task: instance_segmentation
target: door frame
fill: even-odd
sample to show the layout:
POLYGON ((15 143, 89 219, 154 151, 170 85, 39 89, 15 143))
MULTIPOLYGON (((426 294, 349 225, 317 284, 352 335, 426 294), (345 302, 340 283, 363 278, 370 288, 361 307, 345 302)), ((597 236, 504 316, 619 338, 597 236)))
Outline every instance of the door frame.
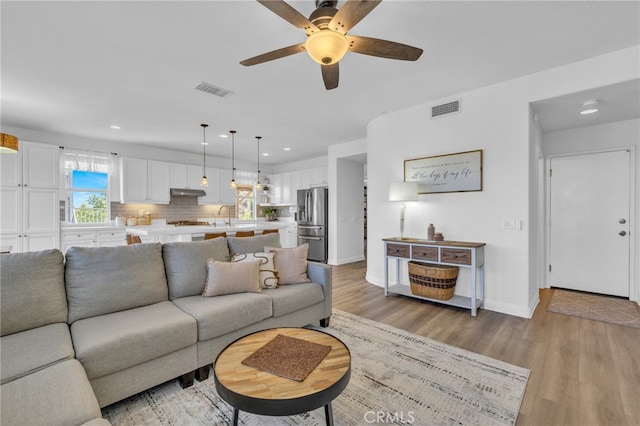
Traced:
POLYGON ((551 182, 550 177, 551 163, 551 159, 561 157, 571 157, 581 155, 597 154, 601 153, 625 151, 629 152, 629 246, 629 300, 638 302, 640 290, 636 283, 638 263, 636 255, 636 230, 637 230, 635 213, 637 209, 636 190, 636 153, 635 146, 627 146, 607 149, 580 151, 549 155, 545 156, 545 215, 544 219, 545 247, 544 265, 542 265, 544 276, 544 281, 541 288, 550 288, 549 283, 550 279, 548 267, 550 263, 551 233, 550 225, 551 205, 551 182))

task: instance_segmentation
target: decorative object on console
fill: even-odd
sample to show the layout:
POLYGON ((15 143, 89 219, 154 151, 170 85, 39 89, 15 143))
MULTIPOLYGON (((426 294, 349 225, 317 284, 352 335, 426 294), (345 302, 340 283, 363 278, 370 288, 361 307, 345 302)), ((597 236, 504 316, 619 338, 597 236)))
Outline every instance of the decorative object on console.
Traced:
POLYGON ((433 264, 410 261, 408 264, 410 287, 412 294, 429 298, 443 300, 447 300, 452 298, 454 294, 459 268, 455 266, 433 264))
POLYGON ((444 241, 444 237, 442 233, 434 233, 433 241, 444 241))
POLYGON ((203 129, 203 142, 201 143, 203 147, 203 175, 201 181, 201 186, 208 186, 208 180, 206 176, 206 144, 207 146, 206 139, 206 127, 208 127, 208 124, 200 124, 203 129))
POLYGON ((14 153, 18 152, 19 146, 18 137, 9 134, 0 133, 0 153, 14 153))
POLYGON ((404 238, 404 228, 405 206, 406 201, 418 201, 418 190, 419 186, 417 182, 391 182, 389 185, 389 201, 401 201, 400 226, 400 234, 401 238, 404 238))
POLYGON ((237 189, 237 184, 235 180, 235 175, 236 171, 235 164, 235 136, 236 132, 237 131, 233 130, 228 131, 231 133, 232 137, 232 179, 230 183, 230 187, 235 189, 236 187, 237 189))
POLYGON ((482 150, 471 151, 405 160, 404 165, 404 181, 416 182, 420 184, 419 194, 434 193, 459 192, 482 191, 482 150))
POLYGON ((430 224, 427 229, 427 239, 430 240, 434 240, 435 230, 435 228, 433 224, 430 224))

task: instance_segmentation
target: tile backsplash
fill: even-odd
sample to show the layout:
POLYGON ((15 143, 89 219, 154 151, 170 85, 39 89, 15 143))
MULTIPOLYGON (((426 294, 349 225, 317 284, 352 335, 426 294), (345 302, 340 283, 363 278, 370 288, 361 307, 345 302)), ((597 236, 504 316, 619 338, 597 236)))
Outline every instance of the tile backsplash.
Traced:
MULTIPOLYGON (((167 221, 196 220, 199 218, 222 218, 226 219, 228 214, 227 207, 221 209, 221 205, 198 205, 196 197, 180 196, 172 196, 169 204, 165 205, 161 204, 123 204, 116 202, 111 202, 111 220, 114 221, 117 216, 132 217, 137 217, 141 214, 151 213, 151 219, 166 219, 167 221)), ((291 216, 290 208, 277 208, 278 216, 291 216)), ((65 204, 63 200, 60 203, 60 220, 65 222, 65 204)), ((258 207, 258 217, 265 217, 262 212, 263 208, 258 207)), ((235 207, 231 206, 231 218, 235 217, 235 207)))

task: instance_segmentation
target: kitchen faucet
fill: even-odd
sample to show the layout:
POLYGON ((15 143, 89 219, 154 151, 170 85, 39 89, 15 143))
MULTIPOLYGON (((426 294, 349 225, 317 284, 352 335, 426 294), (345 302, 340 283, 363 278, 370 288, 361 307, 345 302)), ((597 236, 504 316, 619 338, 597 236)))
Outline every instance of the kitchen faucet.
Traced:
POLYGON ((227 205, 222 205, 219 209, 217 213, 218 217, 224 207, 227 207, 228 219, 228 220, 223 223, 231 227, 231 206, 227 205))

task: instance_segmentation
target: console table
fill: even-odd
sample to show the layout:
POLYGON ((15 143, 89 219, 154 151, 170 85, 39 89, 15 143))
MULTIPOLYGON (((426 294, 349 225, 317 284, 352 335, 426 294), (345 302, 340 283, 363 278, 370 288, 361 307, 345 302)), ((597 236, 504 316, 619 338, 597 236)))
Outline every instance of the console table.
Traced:
POLYGON ((484 249, 485 243, 480 243, 453 241, 435 241, 407 238, 384 238, 384 272, 385 276, 384 291, 385 296, 392 293, 464 308, 471 309, 471 316, 476 316, 478 308, 482 306, 484 298, 484 249), (471 273, 470 282, 470 297, 454 295, 450 300, 433 299, 413 294, 409 286, 400 282, 400 261, 412 261, 462 267, 469 268, 471 273), (395 260, 396 266, 395 284, 389 286, 389 260, 395 260))

